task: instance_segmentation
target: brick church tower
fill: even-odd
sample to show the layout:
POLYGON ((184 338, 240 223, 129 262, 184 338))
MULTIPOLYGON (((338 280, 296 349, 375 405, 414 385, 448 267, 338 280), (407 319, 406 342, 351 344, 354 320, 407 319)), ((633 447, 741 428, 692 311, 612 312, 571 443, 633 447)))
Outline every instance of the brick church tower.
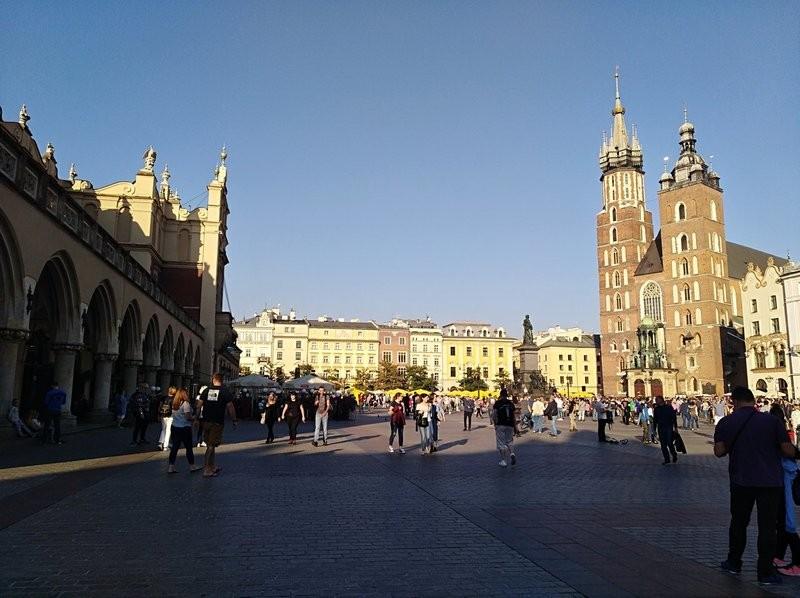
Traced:
POLYGON ((643 158, 635 127, 629 137, 619 90, 619 72, 615 76, 615 100, 612 112, 612 133, 610 139, 604 134, 599 156, 603 205, 597 216, 597 258, 599 277, 601 349, 604 391, 610 395, 625 394, 627 382, 621 374, 625 370, 632 351, 636 350, 636 333, 639 322, 639 299, 634 282, 634 273, 653 239, 652 214, 646 209, 643 158))

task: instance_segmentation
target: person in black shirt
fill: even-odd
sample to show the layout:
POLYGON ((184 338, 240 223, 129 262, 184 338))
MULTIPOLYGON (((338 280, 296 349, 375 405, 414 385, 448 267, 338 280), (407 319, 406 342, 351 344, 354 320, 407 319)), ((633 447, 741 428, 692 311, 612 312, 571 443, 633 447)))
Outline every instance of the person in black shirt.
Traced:
POLYGON ((302 404, 297 398, 296 393, 290 393, 289 399, 285 404, 279 419, 285 419, 288 425, 290 438, 289 445, 297 445, 296 441, 297 429, 301 419, 305 423, 305 411, 302 404))
POLYGON ((514 404, 509 400, 507 391, 505 388, 500 391, 500 398, 495 402, 492 412, 492 420, 495 426, 496 442, 501 458, 499 465, 506 468, 509 457, 512 465, 516 465, 516 457, 513 446, 515 420, 514 411, 515 411, 514 404))
POLYGON ((656 401, 657 405, 654 410, 654 422, 657 428, 661 444, 661 448, 664 459, 663 465, 668 465, 670 462, 670 453, 672 457, 672 463, 677 463, 677 452, 674 445, 674 435, 677 431, 677 417, 675 411, 670 404, 666 404, 662 396, 657 396, 656 401))
POLYGON ((265 443, 269 444, 274 442, 274 425, 279 417, 279 407, 277 403, 277 398, 274 392, 270 392, 266 403, 265 410, 264 419, 268 429, 268 434, 265 443))
POLYGON ((227 411, 235 426, 239 424, 231 393, 222 386, 223 381, 221 374, 215 373, 212 378, 212 384, 202 392, 197 401, 196 409, 201 415, 201 420, 204 427, 204 437, 206 444, 206 449, 204 465, 204 477, 215 477, 221 469, 215 466, 215 450, 222 442, 225 415, 227 411))

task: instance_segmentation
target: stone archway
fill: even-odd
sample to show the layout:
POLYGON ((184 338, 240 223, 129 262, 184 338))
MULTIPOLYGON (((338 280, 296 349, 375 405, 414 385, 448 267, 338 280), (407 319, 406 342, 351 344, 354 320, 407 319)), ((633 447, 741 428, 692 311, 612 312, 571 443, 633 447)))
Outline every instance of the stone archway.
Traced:
POLYGON ((22 343, 28 336, 27 329, 24 323, 26 302, 23 289, 23 267, 19 245, 13 230, 0 210, 0 413, 6 414, 17 391, 16 382, 17 364, 22 343))
POLYGON ((161 363, 160 352, 160 333, 159 322, 157 316, 153 314, 148 323, 142 347, 143 373, 144 380, 151 387, 157 386, 157 371, 161 363))
POLYGON ((174 362, 174 344, 172 327, 168 325, 161 343, 160 354, 160 367, 158 377, 158 385, 162 393, 166 393, 167 389, 172 383, 171 379, 174 362))
POLYGON ((660 379, 653 379, 651 382, 651 396, 656 397, 660 396, 664 397, 663 384, 660 379))
POLYGON ((138 381, 138 374, 139 368, 142 364, 142 335, 141 316, 138 303, 134 300, 127 306, 119 333, 119 353, 116 366, 115 383, 123 389, 129 395, 135 391, 138 381))
POLYGON ((94 291, 87 308, 82 316, 83 336, 83 344, 76 363, 76 386, 74 390, 74 411, 76 415, 82 415, 89 410, 89 401, 94 399, 99 381, 97 376, 98 362, 109 358, 117 353, 117 332, 116 328, 117 318, 113 291, 108 281, 103 281, 94 291))
POLYGON ((175 348, 173 358, 173 370, 172 385, 179 387, 183 386, 183 379, 185 363, 185 343, 183 333, 179 333, 178 338, 175 344, 175 348))
POLYGON ((634 397, 645 397, 645 385, 644 380, 640 379, 636 379, 634 382, 634 397))
POLYGON ((52 383, 56 383, 65 391, 67 398, 63 411, 67 414, 71 409, 72 393, 74 384, 76 353, 81 348, 78 285, 74 267, 68 255, 62 252, 52 256, 44 266, 33 291, 25 301, 30 306, 29 336, 25 348, 20 411, 39 409, 45 392, 52 383))

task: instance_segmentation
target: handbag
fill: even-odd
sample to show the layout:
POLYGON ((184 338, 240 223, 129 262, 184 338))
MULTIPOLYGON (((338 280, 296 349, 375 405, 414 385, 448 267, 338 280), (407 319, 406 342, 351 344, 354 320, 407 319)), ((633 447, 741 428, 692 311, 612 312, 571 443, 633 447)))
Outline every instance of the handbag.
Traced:
POLYGON ((681 436, 678 432, 675 432, 673 438, 673 442, 676 452, 679 452, 686 455, 687 452, 685 444, 681 436))

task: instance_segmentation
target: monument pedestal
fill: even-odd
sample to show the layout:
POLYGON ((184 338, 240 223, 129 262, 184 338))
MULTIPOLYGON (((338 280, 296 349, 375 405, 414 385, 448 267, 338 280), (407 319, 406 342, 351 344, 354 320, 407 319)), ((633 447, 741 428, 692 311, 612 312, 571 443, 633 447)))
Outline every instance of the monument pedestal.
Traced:
POLYGON ((520 376, 523 386, 527 389, 530 394, 540 394, 541 390, 532 388, 531 381, 531 374, 539 372, 538 346, 535 344, 524 344, 518 348, 520 360, 520 369, 519 367, 520 376))

